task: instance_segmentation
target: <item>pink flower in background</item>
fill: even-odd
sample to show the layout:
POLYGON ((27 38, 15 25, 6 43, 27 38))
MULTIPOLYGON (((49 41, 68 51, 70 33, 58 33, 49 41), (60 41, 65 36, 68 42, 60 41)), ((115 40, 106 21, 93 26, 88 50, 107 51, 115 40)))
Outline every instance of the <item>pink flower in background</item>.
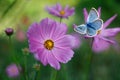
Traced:
POLYGON ((9 77, 15 77, 19 76, 20 72, 20 67, 19 67, 15 64, 11 64, 6 68, 6 72, 9 77))
MULTIPOLYGON (((117 43, 116 41, 111 38, 113 38, 120 32, 120 28, 119 27, 115 28, 107 28, 107 25, 108 27, 110 23, 115 19, 117 15, 115 15, 109 19, 105 22, 104 21, 103 27, 100 31, 99 29, 97 36, 94 37, 92 48, 94 50, 92 51, 99 52, 106 50, 111 46, 109 45, 113 45, 117 43)), ((86 9, 85 7, 83 12, 84 14, 84 20, 86 21, 88 14, 86 9)), ((101 8, 98 8, 99 16, 101 15, 101 8)))
POLYGON ((56 22, 54 20, 46 18, 47 19, 43 19, 40 23, 33 23, 29 28, 27 32, 27 36, 28 38, 30 51, 34 54, 35 58, 43 63, 43 65, 51 64, 49 65, 51 66, 58 70, 60 69, 60 64, 59 62, 63 63, 67 63, 72 58, 74 53, 72 49, 73 48, 73 44, 77 44, 74 39, 75 39, 75 37, 70 35, 68 35, 66 34, 67 30, 67 26, 65 24, 56 22))
POLYGON ((16 34, 16 39, 21 42, 25 40, 26 39, 25 32, 19 27, 17 27, 16 34))
POLYGON ((52 7, 48 7, 46 8, 49 13, 55 16, 62 18, 68 18, 68 17, 73 15, 75 12, 73 6, 71 9, 68 5, 64 8, 62 8, 62 7, 59 3, 57 4, 56 5, 52 7))

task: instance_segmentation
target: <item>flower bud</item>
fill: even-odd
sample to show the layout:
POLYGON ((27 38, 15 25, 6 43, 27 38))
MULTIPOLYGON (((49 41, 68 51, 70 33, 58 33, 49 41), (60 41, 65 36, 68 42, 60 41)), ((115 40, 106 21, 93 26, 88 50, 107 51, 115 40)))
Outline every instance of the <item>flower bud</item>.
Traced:
POLYGON ((22 50, 23 54, 28 55, 29 53, 29 49, 27 48, 23 48, 22 50))
POLYGON ((14 32, 13 28, 7 28, 6 27, 5 32, 7 36, 11 36, 14 32))
POLYGON ((35 63, 33 66, 33 68, 37 71, 41 70, 40 69, 40 64, 35 63))

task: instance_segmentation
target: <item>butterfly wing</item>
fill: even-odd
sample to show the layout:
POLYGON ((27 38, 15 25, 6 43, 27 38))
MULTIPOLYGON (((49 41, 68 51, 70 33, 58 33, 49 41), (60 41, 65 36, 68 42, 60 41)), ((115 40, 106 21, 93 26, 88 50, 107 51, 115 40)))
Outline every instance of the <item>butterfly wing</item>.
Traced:
POLYGON ((92 28, 88 28, 87 30, 87 34, 85 34, 89 37, 93 37, 97 35, 97 31, 92 28))
POLYGON ((89 13, 87 20, 87 23, 91 23, 99 18, 99 16, 97 10, 94 8, 92 8, 89 13))
POLYGON ((90 37, 92 37, 96 35, 98 30, 100 30, 101 29, 103 25, 103 21, 100 19, 98 19, 88 25, 87 28, 87 35, 90 37))
POLYGON ((74 28, 75 31, 81 34, 86 34, 87 30, 87 26, 83 24, 81 25, 80 25, 74 28))
MULTIPOLYGON (((90 27, 93 28, 96 30, 100 30, 103 26, 103 21, 104 20, 98 19, 88 25, 92 26, 90 27)), ((89 28, 89 27, 88 26, 88 28, 89 28)))

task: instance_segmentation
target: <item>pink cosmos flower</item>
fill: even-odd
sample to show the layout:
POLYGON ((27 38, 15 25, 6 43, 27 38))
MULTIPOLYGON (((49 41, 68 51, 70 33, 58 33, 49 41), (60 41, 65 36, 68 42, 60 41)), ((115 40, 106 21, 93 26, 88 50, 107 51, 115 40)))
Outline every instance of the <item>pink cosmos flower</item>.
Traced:
MULTIPOLYGON (((92 48, 94 50, 92 51, 99 52, 103 51, 109 48, 111 44, 112 45, 118 43, 114 40, 112 39, 120 32, 120 28, 119 27, 115 28, 107 28, 107 25, 108 27, 110 23, 115 19, 117 15, 115 15, 109 19, 105 22, 104 21, 103 28, 99 31, 98 32, 97 36, 94 37, 92 48)), ((86 23, 86 21, 88 16, 88 13, 85 7, 83 11, 84 15, 84 19, 86 23)), ((99 17, 101 14, 101 8, 98 8, 99 17)))
POLYGON ((67 30, 67 26, 65 24, 56 22, 54 20, 46 18, 47 19, 43 19, 40 23, 33 23, 29 28, 27 32, 27 35, 29 43, 30 52, 32 52, 37 60, 42 61, 40 62, 44 64, 43 65, 51 64, 49 65, 51 66, 58 70, 60 69, 60 64, 59 62, 63 63, 67 63, 72 58, 74 53, 72 49, 73 48, 73 44, 77 44, 74 39, 76 39, 73 36, 69 35, 66 34, 67 30))
POLYGON ((15 64, 11 64, 6 68, 6 72, 9 77, 15 77, 19 76, 20 72, 20 67, 19 67, 15 64))
POLYGON ((68 18, 68 17, 73 15, 74 13, 74 8, 72 7, 71 9, 68 5, 64 8, 62 8, 62 7, 59 3, 54 6, 52 7, 47 7, 46 10, 51 14, 58 17, 63 18, 68 18))

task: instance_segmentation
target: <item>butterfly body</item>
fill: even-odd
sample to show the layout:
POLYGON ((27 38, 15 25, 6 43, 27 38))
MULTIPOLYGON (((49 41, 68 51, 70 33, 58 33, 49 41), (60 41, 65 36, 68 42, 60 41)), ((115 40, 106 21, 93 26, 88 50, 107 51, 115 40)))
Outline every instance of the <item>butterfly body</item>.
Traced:
POLYGON ((98 31, 102 28, 103 24, 103 23, 102 19, 99 19, 99 16, 97 10, 94 8, 93 7, 90 11, 89 15, 88 15, 86 23, 78 26, 74 28, 75 31, 81 34, 87 35, 88 37, 92 37, 96 36, 98 31))
POLYGON ((95 30, 97 30, 95 28, 91 26, 91 23, 86 23, 87 26, 95 30))

